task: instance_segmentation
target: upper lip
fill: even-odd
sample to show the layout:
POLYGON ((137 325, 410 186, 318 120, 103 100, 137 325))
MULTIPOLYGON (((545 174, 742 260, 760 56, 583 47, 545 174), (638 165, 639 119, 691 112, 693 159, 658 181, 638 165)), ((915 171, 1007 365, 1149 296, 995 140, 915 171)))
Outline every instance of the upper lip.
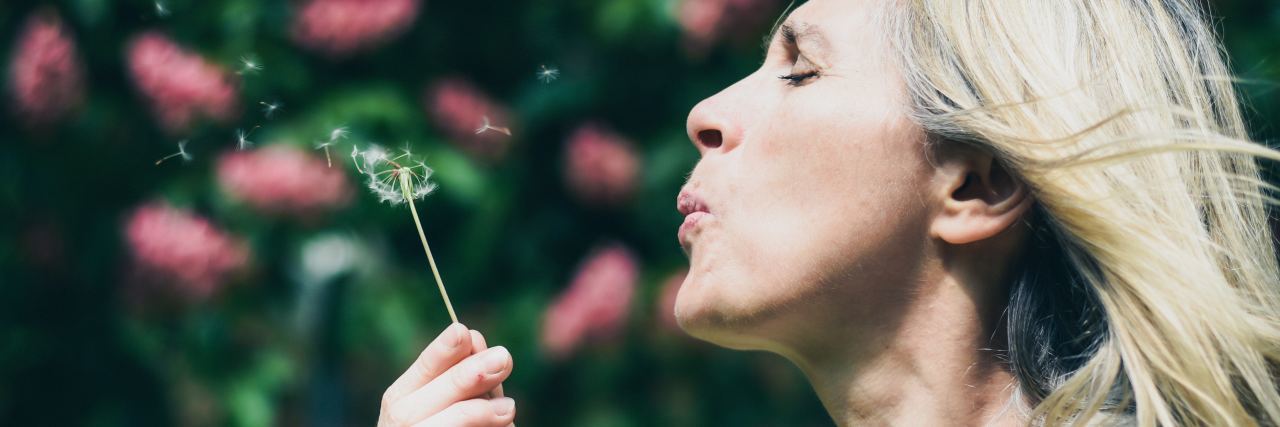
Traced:
POLYGON ((681 192, 677 198, 677 209, 682 215, 687 216, 696 212, 710 212, 706 204, 699 195, 687 190, 681 192))

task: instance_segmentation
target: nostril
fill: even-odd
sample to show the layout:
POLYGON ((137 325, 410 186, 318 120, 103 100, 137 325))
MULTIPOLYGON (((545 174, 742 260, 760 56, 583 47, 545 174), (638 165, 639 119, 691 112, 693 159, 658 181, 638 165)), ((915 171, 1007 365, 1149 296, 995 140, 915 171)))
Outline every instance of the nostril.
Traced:
POLYGON ((716 130, 704 130, 697 133, 698 142, 708 148, 714 149, 722 145, 722 135, 720 131, 716 130))

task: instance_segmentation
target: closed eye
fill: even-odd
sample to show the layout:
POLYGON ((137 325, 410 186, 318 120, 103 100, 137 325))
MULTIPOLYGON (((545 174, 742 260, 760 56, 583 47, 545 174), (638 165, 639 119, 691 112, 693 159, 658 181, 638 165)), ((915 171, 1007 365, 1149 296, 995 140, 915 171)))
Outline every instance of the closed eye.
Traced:
POLYGON ((781 79, 786 80, 788 85, 795 87, 801 86, 808 80, 819 76, 819 72, 815 70, 801 73, 794 73, 777 76, 781 79))
POLYGON ((779 76, 780 79, 786 80, 788 85, 794 87, 801 86, 807 82, 817 78, 821 76, 821 71, 793 46, 788 46, 788 50, 791 51, 790 58, 792 61, 791 71, 787 74, 779 76))

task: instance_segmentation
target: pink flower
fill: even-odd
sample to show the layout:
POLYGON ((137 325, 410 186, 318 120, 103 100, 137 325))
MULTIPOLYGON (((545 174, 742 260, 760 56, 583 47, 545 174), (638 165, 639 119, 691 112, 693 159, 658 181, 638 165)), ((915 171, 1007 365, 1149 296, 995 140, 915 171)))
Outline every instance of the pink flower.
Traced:
POLYGON ((199 55, 186 51, 167 37, 157 32, 147 32, 133 38, 128 49, 129 68, 136 85, 144 97, 150 102, 153 112, 163 129, 171 133, 180 133, 186 130, 199 118, 206 118, 225 123, 234 117, 238 100, 235 80, 226 70, 207 61, 199 55))
POLYGON ((414 21, 420 7, 420 0, 308 0, 301 5, 293 21, 292 30, 293 39, 304 48, 319 52, 332 58, 340 58, 381 44, 402 34, 414 21))
POLYGON ((570 138, 566 153, 566 168, 565 177, 568 188, 583 202, 607 206, 617 206, 629 200, 636 184, 640 161, 629 142, 623 138, 600 126, 589 124, 578 128, 570 138))
POLYGON ((131 249, 137 267, 148 277, 175 284, 175 293, 193 300, 202 300, 214 293, 226 277, 245 266, 248 259, 248 251, 243 243, 216 228, 205 219, 185 210, 174 208, 163 202, 154 202, 137 208, 128 220, 125 228, 126 240, 131 249))
POLYGON ((64 117, 82 103, 84 98, 84 70, 74 42, 57 13, 52 10, 42 10, 29 16, 22 32, 19 36, 10 63, 10 83, 16 112, 33 126, 49 125, 64 117))
POLYGON ((350 201, 352 191, 341 168, 331 168, 323 158, 286 144, 274 144, 261 149, 250 151, 234 151, 220 156, 217 167, 217 179, 223 191, 232 198, 243 202, 256 209, 267 213, 291 215, 305 217, 343 207, 350 201))
POLYGON ((616 337, 623 329, 635 289, 638 272, 637 262, 631 252, 621 245, 615 244, 597 251, 586 260, 565 292, 560 295, 546 313, 541 338, 543 348, 548 355, 555 358, 564 358, 586 340, 606 340, 616 337))
POLYGON ((509 126, 508 120, 510 115, 506 108, 497 104, 467 81, 456 77, 449 77, 437 81, 426 91, 425 102, 429 118, 454 144, 474 157, 486 161, 498 161, 504 157, 510 144, 511 135, 493 130, 487 130, 477 133, 486 123, 496 127, 504 127, 509 126))
POLYGON ((677 10, 677 20, 684 33, 685 45, 688 52, 695 55, 701 55, 710 47, 724 38, 745 39, 759 31, 758 27, 767 22, 770 15, 777 12, 776 0, 681 0, 677 10))
POLYGON ((658 311, 657 316, 662 326, 674 331, 680 330, 675 314, 675 305, 678 293, 688 273, 687 269, 682 269, 668 276, 663 282, 660 295, 656 305, 658 311))

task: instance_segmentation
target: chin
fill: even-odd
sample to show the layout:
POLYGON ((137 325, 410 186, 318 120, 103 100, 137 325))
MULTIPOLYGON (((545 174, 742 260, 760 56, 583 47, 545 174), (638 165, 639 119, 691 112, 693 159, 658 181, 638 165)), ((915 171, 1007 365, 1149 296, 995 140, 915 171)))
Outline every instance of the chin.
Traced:
POLYGON ((750 295, 751 283, 726 278, 700 266, 695 263, 680 289, 675 301, 675 315, 678 325, 692 337, 723 347, 742 350, 766 349, 765 339, 757 334, 765 314, 764 310, 753 309, 751 303, 742 297, 750 295))

